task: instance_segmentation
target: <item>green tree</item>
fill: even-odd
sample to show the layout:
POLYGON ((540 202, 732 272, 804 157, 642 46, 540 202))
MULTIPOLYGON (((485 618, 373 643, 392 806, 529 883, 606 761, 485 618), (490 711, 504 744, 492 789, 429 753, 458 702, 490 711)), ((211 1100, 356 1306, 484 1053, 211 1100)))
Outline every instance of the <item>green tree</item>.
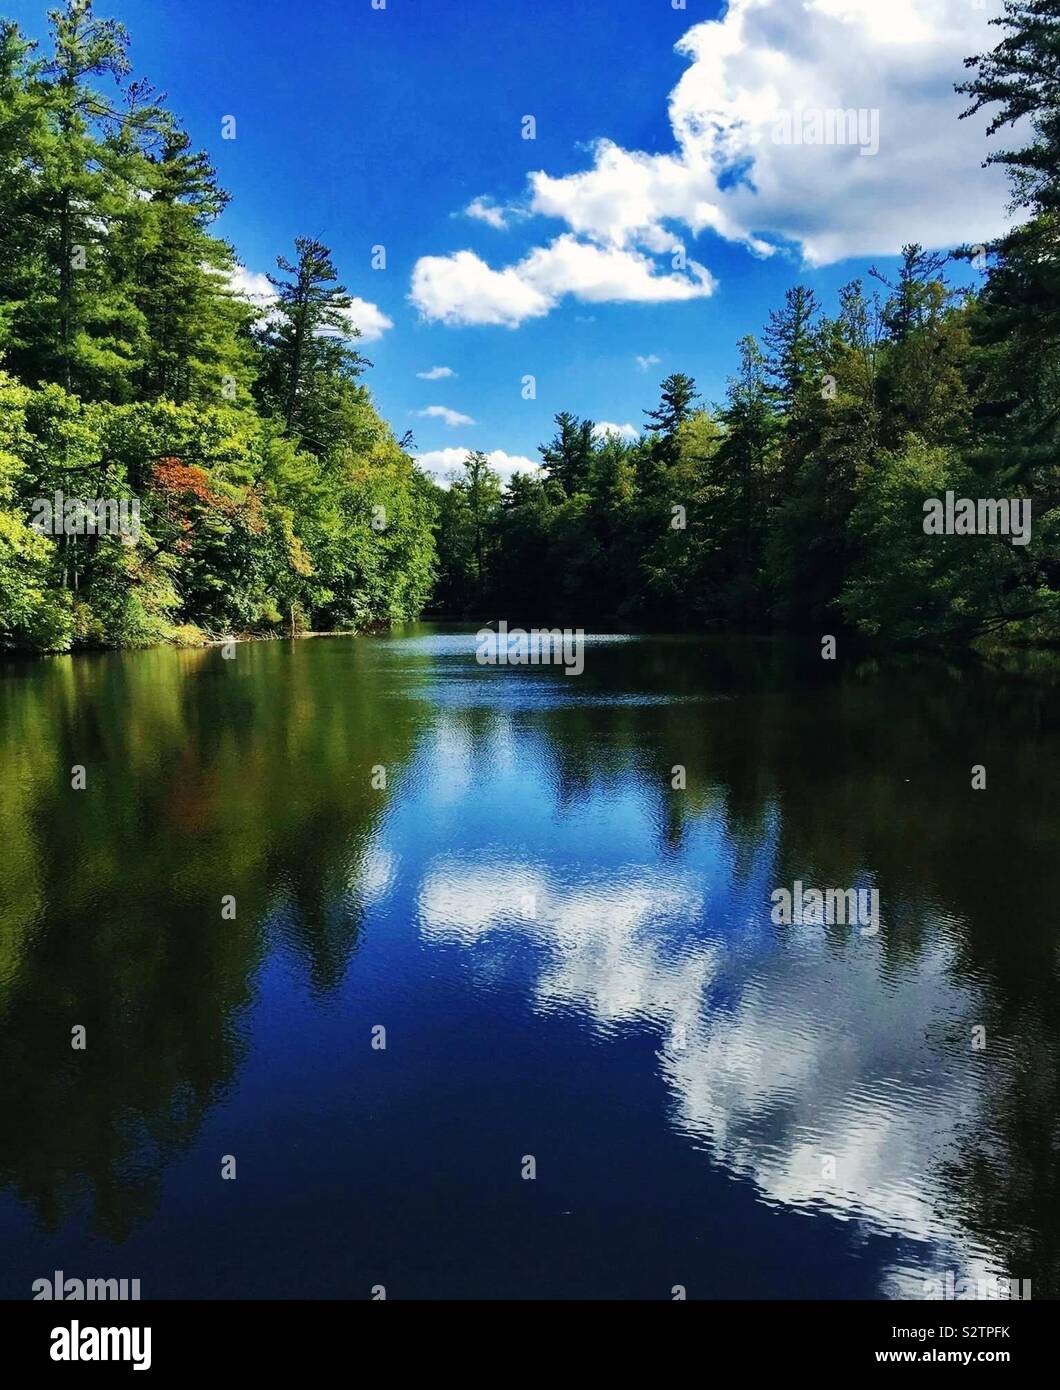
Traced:
POLYGON ((190 137, 175 127, 167 133, 162 149, 149 160, 147 186, 134 267, 135 301, 144 318, 148 342, 137 394, 147 399, 218 401, 222 398, 248 404, 253 365, 249 329, 256 316, 252 307, 229 290, 236 259, 230 246, 206 232, 228 203, 205 153, 192 151, 190 137))
POLYGON ((755 623, 763 618, 763 544, 772 513, 780 425, 766 373, 767 362, 755 337, 747 336, 739 343, 740 365, 737 375, 729 381, 725 405, 717 412, 722 436, 708 470, 702 505, 705 518, 709 518, 700 549, 699 606, 712 620, 727 619, 755 623))
POLYGON ((343 415, 349 392, 367 361, 348 345, 361 334, 348 318, 352 301, 339 281, 329 249, 316 239, 296 238, 296 262, 278 256, 276 263, 285 276, 268 275, 278 295, 260 335, 264 358, 259 391, 264 404, 282 418, 287 431, 298 435, 313 452, 325 454, 342 432, 343 415))
POLYGON ((539 446, 547 478, 557 483, 562 490, 562 494, 569 497, 586 490, 589 483, 595 446, 593 421, 580 419, 565 410, 554 417, 558 432, 548 444, 539 446))
POLYGON ((903 247, 902 264, 897 279, 892 281, 874 267, 870 273, 890 291, 882 310, 882 322, 889 349, 881 360, 878 385, 883 443, 896 448, 910 430, 931 442, 960 441, 967 426, 968 404, 963 372, 969 349, 967 313, 944 275, 947 257, 912 244, 903 247))
POLYGON ((1008 127, 1017 127, 1025 143, 1020 147, 990 152, 984 163, 1003 165, 1011 175, 1014 207, 1031 207, 1037 214, 1060 211, 1060 9, 1055 0, 1004 0, 1004 13, 991 19, 990 24, 1008 31, 992 51, 967 58, 964 65, 976 74, 956 89, 973 99, 961 118, 972 116, 986 107, 992 108, 988 137, 1008 127))
POLYGON ((698 398, 694 379, 684 373, 673 373, 663 381, 660 388, 660 402, 657 407, 643 412, 650 419, 646 429, 655 437, 651 456, 659 466, 664 468, 675 462, 679 454, 678 431, 694 412, 698 398))
POLYGON ((26 380, 48 379, 93 398, 127 399, 146 352, 145 322, 135 302, 132 282, 124 273, 124 256, 136 217, 147 149, 159 136, 165 120, 146 83, 128 82, 127 33, 116 21, 95 18, 91 0, 67 0, 64 9, 49 12, 53 41, 52 57, 29 66, 27 93, 43 114, 43 129, 33 128, 23 154, 36 173, 19 209, 25 244, 32 245, 30 274, 24 270, 9 355, 15 370, 26 380), (116 102, 96 85, 107 77, 117 84, 122 102, 116 102))

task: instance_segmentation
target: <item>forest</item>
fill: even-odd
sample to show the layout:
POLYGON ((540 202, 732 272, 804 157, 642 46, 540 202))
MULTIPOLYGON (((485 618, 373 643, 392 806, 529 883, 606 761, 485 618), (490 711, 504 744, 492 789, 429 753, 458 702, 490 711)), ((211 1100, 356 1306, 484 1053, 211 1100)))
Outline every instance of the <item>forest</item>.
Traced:
POLYGON ((235 250, 209 231, 228 201, 210 164, 148 84, 132 75, 126 31, 83 0, 50 12, 51 53, 41 55, 9 22, 0 29, 0 637, 6 645, 56 651, 81 646, 198 643, 212 635, 368 627, 415 617, 431 592, 435 487, 418 471, 372 406, 346 295, 326 245, 301 237, 270 278, 276 294, 266 313, 237 292, 235 250), (68 525, 49 535, 31 525, 37 499, 137 499, 137 538, 68 525))
POLYGON ((429 614, 700 631, 847 630, 879 643, 965 644, 989 637, 1049 645, 1060 639, 1060 10, 1059 0, 1007 0, 994 50, 970 58, 959 91, 1013 147, 983 150, 1010 173, 1014 226, 992 245, 936 251, 908 244, 895 272, 874 269, 826 307, 805 284, 791 288, 758 337, 744 337, 724 401, 704 402, 689 374, 668 375, 636 441, 604 433, 569 410, 558 414, 538 472, 502 480, 478 452, 446 488, 428 478, 372 405, 347 294, 327 246, 308 236, 276 259, 275 300, 263 309, 238 293, 236 250, 209 230, 229 201, 210 163, 148 83, 133 76, 124 27, 94 14, 91 0, 69 0, 51 15, 51 51, 44 55, 9 22, 0 26, 0 646, 41 651, 210 640, 224 634, 291 635, 304 631, 363 630, 429 614), (1029 537, 930 531, 924 515, 950 493, 1033 516, 1029 537), (33 526, 42 499, 55 496, 137 501, 137 537, 86 527, 33 526))

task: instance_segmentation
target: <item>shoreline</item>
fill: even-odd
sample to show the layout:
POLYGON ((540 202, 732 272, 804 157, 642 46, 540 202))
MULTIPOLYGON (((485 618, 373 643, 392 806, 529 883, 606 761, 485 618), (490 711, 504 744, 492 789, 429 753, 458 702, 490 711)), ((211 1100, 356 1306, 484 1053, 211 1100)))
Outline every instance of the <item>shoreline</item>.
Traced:
MULTIPOLYGON (((432 614, 389 624, 377 624, 361 628, 300 631, 294 634, 245 632, 221 635, 198 633, 194 640, 165 640, 142 644, 76 646, 67 650, 38 650, 0 645, 0 664, 54 658, 166 650, 179 651, 205 650, 229 645, 343 638, 384 636, 409 623, 472 628, 475 624, 484 625, 481 618, 432 614)), ((901 642, 885 644, 849 632, 838 634, 840 642, 859 659, 919 657, 960 664, 969 663, 984 668, 997 667, 998 662, 1052 658, 1060 668, 1060 646, 1050 641, 1002 641, 993 633, 965 643, 942 646, 936 644, 901 642)), ((604 621, 584 628, 586 632, 648 638, 703 639, 747 639, 819 642, 819 634, 788 630, 691 630, 647 627, 634 628, 625 623, 604 621)))

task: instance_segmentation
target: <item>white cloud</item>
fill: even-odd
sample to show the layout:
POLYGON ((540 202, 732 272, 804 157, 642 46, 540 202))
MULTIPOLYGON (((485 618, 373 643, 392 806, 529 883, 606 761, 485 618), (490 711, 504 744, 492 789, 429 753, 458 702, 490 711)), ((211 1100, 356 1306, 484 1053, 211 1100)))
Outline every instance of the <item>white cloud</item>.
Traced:
POLYGON ((410 299, 425 318, 449 324, 482 324, 515 327, 526 319, 545 315, 552 306, 547 297, 521 279, 514 269, 495 271, 471 251, 463 250, 448 256, 425 256, 417 261, 413 271, 410 299))
MULTIPOLYGON (((234 293, 251 302, 268 317, 268 312, 278 299, 275 290, 265 273, 249 271, 245 266, 237 265, 229 277, 229 286, 234 293)), ((351 297, 350 307, 343 313, 351 328, 358 328, 363 342, 377 341, 385 331, 393 327, 393 321, 374 304, 358 297, 351 297)))
MULTIPOLYGON (((517 324, 548 313, 566 293, 588 302, 665 302, 704 297, 714 288, 709 270, 675 253, 687 237, 710 231, 763 257, 792 242, 810 264, 897 253, 907 241, 938 248, 987 241, 1006 226, 1007 185, 1002 167, 983 168, 989 113, 959 121, 965 102, 952 88, 965 75, 964 58, 997 44, 988 9, 964 0, 731 0, 723 16, 693 25, 675 47, 690 63, 668 99, 675 149, 662 155, 624 149, 606 138, 595 143, 591 168, 557 178, 542 169, 530 175, 527 212, 561 220, 568 230, 514 264, 496 271, 470 251, 421 259, 414 269, 411 299, 425 318, 452 324, 517 324), (816 112, 864 112, 865 130, 849 143, 780 143, 781 124, 816 112)), ((500 226, 511 211, 478 197, 466 212, 500 226)))
POLYGON ((656 302, 679 301, 708 296, 714 290, 714 282, 709 272, 695 261, 688 261, 690 274, 656 274, 654 262, 640 252, 592 245, 565 233, 548 246, 534 249, 519 265, 520 275, 556 301, 565 293, 571 293, 584 302, 656 302))
POLYGON ((623 424, 602 421, 594 424, 594 433, 598 439, 605 439, 609 437, 615 437, 629 442, 633 442, 640 437, 639 432, 635 426, 629 423, 623 424))
POLYGON ((375 341, 382 337, 383 333, 394 326, 392 320, 374 304, 357 297, 351 297, 351 304, 345 315, 352 326, 360 330, 360 338, 366 342, 375 341))
POLYGON ((959 121, 965 101, 952 88, 964 75, 964 56, 993 47, 998 37, 988 26, 989 12, 960 0, 732 0, 723 18, 695 24, 676 45, 691 64, 669 97, 669 113, 677 148, 672 154, 651 155, 599 141, 591 170, 555 179, 541 171, 531 176, 531 210, 563 219, 572 231, 605 245, 642 246, 661 254, 676 245, 675 224, 697 233, 708 228, 766 254, 778 239, 792 239, 811 263, 898 252, 908 240, 938 247, 986 240, 1005 226, 1006 185, 1000 168, 983 169, 987 115, 959 121), (775 144, 777 121, 801 109, 878 111, 879 151, 869 157, 855 144, 775 144), (746 178, 730 177, 746 165, 746 178))
POLYGON ((653 366, 659 364, 661 360, 656 354, 649 354, 647 355, 638 355, 634 358, 640 371, 647 371, 653 366))
MULTIPOLYGON (((413 455, 416 463, 442 485, 448 485, 453 474, 460 475, 463 471, 463 464, 471 450, 466 447, 451 447, 443 449, 425 452, 413 455)), ((510 455, 502 450, 496 449, 487 453, 488 461, 506 483, 514 473, 532 472, 539 472, 540 464, 524 456, 510 455)))
POLYGON ((417 412, 421 417, 441 419, 448 427, 454 427, 474 424, 473 418, 442 405, 433 405, 417 412))
POLYGON ((242 265, 235 265, 229 277, 229 286, 232 292, 249 301, 263 310, 276 300, 276 291, 264 273, 252 272, 242 265))
POLYGON ((506 230, 508 225, 505 208, 496 205, 491 199, 479 197, 474 199, 464 210, 466 216, 482 221, 497 230, 506 230))
POLYGON ((451 368, 444 366, 436 366, 424 372, 419 372, 415 375, 420 379, 431 381, 452 378, 456 377, 456 373, 451 368))
POLYGON ((668 302, 708 296, 715 286, 706 268, 689 260, 689 274, 657 274, 654 262, 640 251, 594 245, 564 233, 545 247, 535 248, 517 264, 496 272, 471 251, 464 250, 445 257, 421 257, 414 269, 410 298, 425 318, 452 324, 496 324, 514 328, 527 319, 545 315, 568 293, 585 302, 668 302))

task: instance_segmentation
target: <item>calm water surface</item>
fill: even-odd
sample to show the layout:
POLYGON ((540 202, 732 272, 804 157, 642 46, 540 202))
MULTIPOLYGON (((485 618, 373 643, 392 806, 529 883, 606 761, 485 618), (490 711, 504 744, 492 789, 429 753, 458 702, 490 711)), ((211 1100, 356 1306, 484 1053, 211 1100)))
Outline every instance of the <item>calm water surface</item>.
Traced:
POLYGON ((1058 694, 1051 681, 929 664, 822 663, 814 645, 764 640, 592 639, 579 678, 554 669, 479 668, 470 631, 417 625, 385 637, 244 645, 236 656, 165 650, 7 664, 0 679, 0 1296, 26 1299, 40 1276, 139 1277, 146 1297, 366 1297, 381 1283, 390 1297, 650 1297, 827 1297, 919 1296, 927 1277, 1029 1277, 1037 1297, 1060 1293, 1058 694), (769 893, 794 883, 878 888, 883 922, 875 938, 848 927, 773 926, 769 893), (987 766, 988 789, 971 791, 971 765, 987 766), (86 766, 87 790, 70 790, 71 765, 86 766), (71 1050, 73 1026, 87 1028, 87 1051, 71 1050), (221 1181, 223 1156, 236 1158, 237 1181, 221 1181), (676 764, 688 769, 685 791, 670 786, 676 764))

